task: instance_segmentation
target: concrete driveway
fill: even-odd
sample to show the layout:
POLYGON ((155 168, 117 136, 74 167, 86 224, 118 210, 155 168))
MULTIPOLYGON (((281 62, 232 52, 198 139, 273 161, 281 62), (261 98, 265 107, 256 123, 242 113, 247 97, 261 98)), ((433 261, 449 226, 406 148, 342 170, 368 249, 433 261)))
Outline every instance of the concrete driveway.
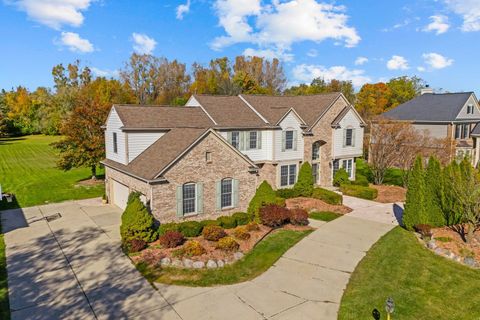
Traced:
POLYGON ((394 227, 395 221, 384 218, 389 214, 394 217, 393 205, 381 205, 381 209, 374 208, 377 204, 373 202, 357 202, 353 199, 346 200, 356 207, 353 212, 330 223, 314 222, 318 229, 293 247, 266 272, 257 278, 237 285, 208 288, 194 288, 156 284, 157 291, 139 274, 120 250, 119 235, 120 211, 112 206, 101 204, 99 198, 2 212, 1 216, 7 247, 7 262, 10 302, 13 319, 186 319, 336 319, 340 301, 351 274, 368 249, 384 234, 394 227), (44 218, 60 212, 61 218, 47 222, 44 218))

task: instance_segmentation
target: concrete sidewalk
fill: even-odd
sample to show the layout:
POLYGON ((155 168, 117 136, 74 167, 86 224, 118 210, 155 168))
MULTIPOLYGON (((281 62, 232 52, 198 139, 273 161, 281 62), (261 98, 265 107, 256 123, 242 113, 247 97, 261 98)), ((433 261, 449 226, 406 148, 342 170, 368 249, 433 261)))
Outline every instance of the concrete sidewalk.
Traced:
POLYGON ((108 205, 102 205, 99 199, 70 202, 1 212, 1 216, 7 247, 7 262, 10 302, 13 319, 182 319, 186 320, 223 319, 336 319, 340 301, 351 274, 368 249, 384 234, 395 226, 393 205, 386 205, 345 197, 346 203, 354 209, 352 213, 328 223, 316 221, 315 225, 318 229, 294 246, 267 271, 255 279, 236 285, 207 288, 194 288, 156 284, 157 291, 141 276, 120 249, 119 236, 120 210, 108 205), (62 218, 47 222, 44 218, 58 212, 62 218))

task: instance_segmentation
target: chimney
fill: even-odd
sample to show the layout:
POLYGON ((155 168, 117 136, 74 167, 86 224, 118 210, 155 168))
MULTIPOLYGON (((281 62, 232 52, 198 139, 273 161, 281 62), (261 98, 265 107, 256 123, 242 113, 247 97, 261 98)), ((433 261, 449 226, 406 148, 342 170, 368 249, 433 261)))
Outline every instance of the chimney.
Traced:
POLYGON ((430 88, 430 87, 428 84, 424 87, 426 88, 422 88, 420 93, 422 94, 420 95, 428 94, 432 94, 434 93, 432 88, 430 88))

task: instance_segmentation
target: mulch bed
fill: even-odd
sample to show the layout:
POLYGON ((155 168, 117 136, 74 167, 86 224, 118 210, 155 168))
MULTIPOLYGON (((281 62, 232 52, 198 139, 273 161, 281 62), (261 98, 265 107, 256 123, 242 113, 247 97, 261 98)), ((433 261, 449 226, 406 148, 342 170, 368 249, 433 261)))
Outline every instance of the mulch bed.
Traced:
POLYGON ((453 252, 457 256, 464 257, 469 256, 473 256, 477 263, 480 263, 480 231, 476 231, 475 234, 474 239, 468 244, 464 242, 459 234, 453 230, 447 227, 439 228, 432 229, 432 239, 434 239, 437 247, 453 252))
POLYGON ((332 205, 318 199, 301 197, 297 198, 286 199, 286 205, 288 209, 296 209, 298 208, 306 210, 307 212, 314 211, 326 211, 333 212, 341 214, 345 214, 351 212, 352 210, 351 208, 341 205, 332 205))
POLYGON ((403 202, 405 201, 406 193, 407 190, 405 188, 397 186, 383 185, 370 185, 370 186, 378 191, 378 195, 376 199, 374 199, 374 201, 384 203, 388 203, 403 202))

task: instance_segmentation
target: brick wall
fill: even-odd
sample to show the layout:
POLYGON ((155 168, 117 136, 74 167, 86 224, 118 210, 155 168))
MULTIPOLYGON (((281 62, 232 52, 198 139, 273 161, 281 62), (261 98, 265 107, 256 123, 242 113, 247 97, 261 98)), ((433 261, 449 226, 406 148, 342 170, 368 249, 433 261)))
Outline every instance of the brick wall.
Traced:
POLYGON ((140 192, 146 196, 147 200, 150 200, 150 185, 142 181, 127 175, 114 169, 105 166, 105 171, 106 181, 105 179, 106 194, 110 202, 113 201, 113 189, 112 184, 113 186, 113 179, 129 187, 130 192, 136 191, 140 192))

